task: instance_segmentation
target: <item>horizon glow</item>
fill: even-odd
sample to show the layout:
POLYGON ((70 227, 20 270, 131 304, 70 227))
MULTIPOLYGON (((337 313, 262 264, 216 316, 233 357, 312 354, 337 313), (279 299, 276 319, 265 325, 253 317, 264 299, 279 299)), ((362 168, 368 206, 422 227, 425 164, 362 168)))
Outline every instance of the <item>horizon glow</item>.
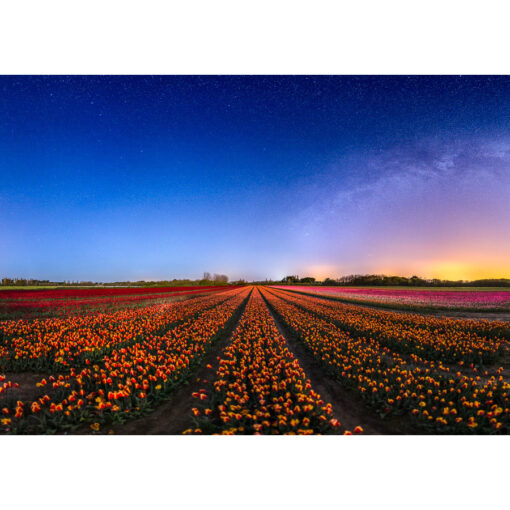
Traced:
POLYGON ((214 77, 5 77, 0 77, 0 231, 2 235, 0 277, 95 281, 197 279, 206 271, 249 280, 278 279, 290 274, 323 278, 369 273, 448 279, 510 278, 510 79, 506 77, 214 77))

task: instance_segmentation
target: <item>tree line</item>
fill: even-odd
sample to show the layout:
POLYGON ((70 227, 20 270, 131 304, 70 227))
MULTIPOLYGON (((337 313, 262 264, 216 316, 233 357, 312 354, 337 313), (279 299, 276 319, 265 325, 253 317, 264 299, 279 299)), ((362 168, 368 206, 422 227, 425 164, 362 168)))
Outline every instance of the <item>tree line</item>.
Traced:
POLYGON ((510 287, 510 279, 501 278, 499 279, 482 279, 470 281, 462 280, 428 279, 422 278, 415 275, 411 277, 382 275, 372 274, 366 275, 354 274, 336 278, 326 278, 322 281, 318 281, 313 277, 308 276, 301 278, 297 275, 289 275, 278 281, 271 280, 267 280, 257 283, 266 284, 307 285, 342 286, 396 286, 459 287, 510 287))
MULTIPOLYGON (((310 276, 300 278, 298 275, 289 275, 280 280, 272 280, 268 279, 251 283, 260 284, 313 285, 336 286, 412 286, 445 287, 510 287, 510 279, 482 279, 470 281, 460 280, 426 279, 415 276, 410 277, 379 275, 364 275, 355 274, 336 278, 325 278, 321 282, 310 276)), ((142 280, 136 281, 97 282, 87 281, 76 281, 68 280, 55 282, 48 280, 17 278, 2 278, 0 285, 12 287, 21 286, 82 286, 86 287, 103 286, 128 286, 151 287, 190 286, 228 285, 229 277, 223 274, 204 272, 202 278, 194 280, 188 279, 180 279, 149 281, 142 280)), ((237 285, 243 285, 247 283, 243 278, 229 283, 237 285)))
MULTIPOLYGON (((29 286, 81 286, 85 287, 104 286, 128 286, 151 287, 188 286, 196 286, 225 285, 229 283, 229 276, 222 274, 212 274, 204 271, 203 278, 195 280, 187 279, 175 279, 169 280, 147 281, 144 280, 134 281, 99 282, 71 280, 57 281, 43 280, 28 278, 1 278, 0 286, 18 287, 29 286)), ((244 279, 233 283, 240 284, 245 284, 244 279)))

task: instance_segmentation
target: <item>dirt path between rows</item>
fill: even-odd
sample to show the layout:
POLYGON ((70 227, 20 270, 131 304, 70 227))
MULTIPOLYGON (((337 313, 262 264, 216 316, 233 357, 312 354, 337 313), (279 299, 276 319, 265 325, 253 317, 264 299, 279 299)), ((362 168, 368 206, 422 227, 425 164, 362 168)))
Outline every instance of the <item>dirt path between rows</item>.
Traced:
POLYGON ((51 392, 51 385, 47 386, 46 389, 41 389, 35 385, 44 378, 48 379, 49 375, 48 373, 23 372, 19 373, 11 372, 5 372, 6 380, 19 385, 17 389, 13 387, 8 389, 4 393, 0 395, 0 407, 2 406, 2 402, 10 400, 32 401, 45 394, 51 392))
POLYGON ((286 340, 290 351, 294 354, 316 392, 320 394, 323 400, 332 404, 335 416, 342 424, 345 429, 352 431, 358 424, 364 429, 364 435, 424 434, 410 427, 401 419, 392 417, 383 419, 373 410, 368 407, 355 393, 344 387, 327 373, 324 368, 320 366, 297 338, 296 334, 279 319, 263 295, 270 313, 273 318, 278 329, 286 340))
MULTIPOLYGON (((45 394, 52 396, 54 392, 50 383, 43 388, 38 387, 35 385, 44 378, 48 380, 51 375, 58 378, 59 372, 39 371, 34 372, 32 371, 14 372, 10 371, 4 372, 0 370, 0 374, 5 376, 5 380, 19 385, 17 388, 13 387, 0 394, 0 408, 7 402, 11 403, 17 400, 32 402, 36 400, 45 394)), ((160 334, 163 334, 183 323, 185 319, 178 319, 166 325, 160 334)), ((191 300, 202 296, 196 295, 189 298, 183 299, 184 297, 176 298, 176 301, 191 300)), ((117 347, 125 346, 127 344, 119 344, 117 347)), ((194 315, 194 318, 198 316, 200 312, 194 315)), ((213 307, 204 308, 205 311, 213 307)), ((67 374, 68 370, 63 372, 67 374)))
MULTIPOLYGON (((510 342, 502 342, 503 353, 500 359, 488 365, 478 367, 476 372, 468 368, 468 364, 461 367, 458 363, 452 362, 442 362, 442 365, 449 368, 454 373, 459 372, 469 377, 473 377, 480 376, 480 379, 486 383, 491 376, 502 375, 506 380, 510 379, 510 342), (499 371, 500 366, 503 370, 499 371), (487 370, 487 375, 484 374, 487 370)), ((341 321, 331 318, 324 312, 316 312, 312 311, 301 304, 293 302, 290 298, 278 296, 274 294, 275 296, 280 298, 297 307, 307 313, 317 314, 323 320, 329 321, 341 330, 353 336, 363 339, 366 337, 363 334, 344 327, 341 321)), ((386 346, 390 351, 396 354, 405 361, 411 368, 415 368, 419 366, 429 367, 428 363, 418 363, 413 360, 410 354, 400 351, 394 347, 386 346)), ((440 360, 435 360, 428 359, 435 362, 436 367, 433 369, 444 376, 448 373, 441 370, 437 366, 440 360)))
POLYGON ((205 388, 207 392, 212 386, 215 374, 219 365, 219 354, 230 344, 233 334, 249 300, 251 292, 235 313, 237 318, 223 333, 220 338, 211 347, 207 355, 203 358, 197 371, 190 378, 188 382, 182 384, 169 398, 158 405, 149 415, 131 420, 123 424, 109 427, 116 435, 180 435, 186 430, 194 427, 191 409, 197 405, 197 401, 191 394, 205 388), (208 370, 207 365, 213 366, 208 370))

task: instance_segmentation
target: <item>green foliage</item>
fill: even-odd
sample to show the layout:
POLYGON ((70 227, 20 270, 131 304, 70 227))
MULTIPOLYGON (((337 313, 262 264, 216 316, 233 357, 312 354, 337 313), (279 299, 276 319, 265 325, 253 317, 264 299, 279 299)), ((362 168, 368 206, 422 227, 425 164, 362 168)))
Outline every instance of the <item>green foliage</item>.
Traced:
POLYGON ((436 279, 424 279, 417 276, 408 277, 398 276, 376 275, 349 275, 334 281, 328 278, 323 282, 323 285, 375 286, 405 286, 450 287, 510 287, 510 279, 492 279, 469 281, 460 280, 455 281, 436 279))
POLYGON ((44 288, 67 287, 126 287, 130 286, 137 287, 161 287, 184 286, 215 285, 224 285, 228 284, 229 279, 227 275, 222 275, 216 274, 210 279, 193 280, 187 279, 178 279, 158 281, 121 281, 104 283, 102 282, 80 281, 74 281, 52 282, 48 280, 41 280, 18 278, 3 278, 0 284, 0 288, 44 288))

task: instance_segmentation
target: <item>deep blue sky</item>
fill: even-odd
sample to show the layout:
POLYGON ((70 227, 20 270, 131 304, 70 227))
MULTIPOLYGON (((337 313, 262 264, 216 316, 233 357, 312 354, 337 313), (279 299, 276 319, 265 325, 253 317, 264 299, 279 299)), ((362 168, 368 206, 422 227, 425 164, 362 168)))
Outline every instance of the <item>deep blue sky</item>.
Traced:
POLYGON ((290 273, 337 276, 354 272, 416 272, 425 276, 477 277, 481 275, 510 276, 509 218, 510 78, 504 77, 80 77, 0 77, 0 227, 1 233, 0 276, 82 280, 102 280, 200 277, 203 271, 227 273, 233 278, 278 278, 290 273))

